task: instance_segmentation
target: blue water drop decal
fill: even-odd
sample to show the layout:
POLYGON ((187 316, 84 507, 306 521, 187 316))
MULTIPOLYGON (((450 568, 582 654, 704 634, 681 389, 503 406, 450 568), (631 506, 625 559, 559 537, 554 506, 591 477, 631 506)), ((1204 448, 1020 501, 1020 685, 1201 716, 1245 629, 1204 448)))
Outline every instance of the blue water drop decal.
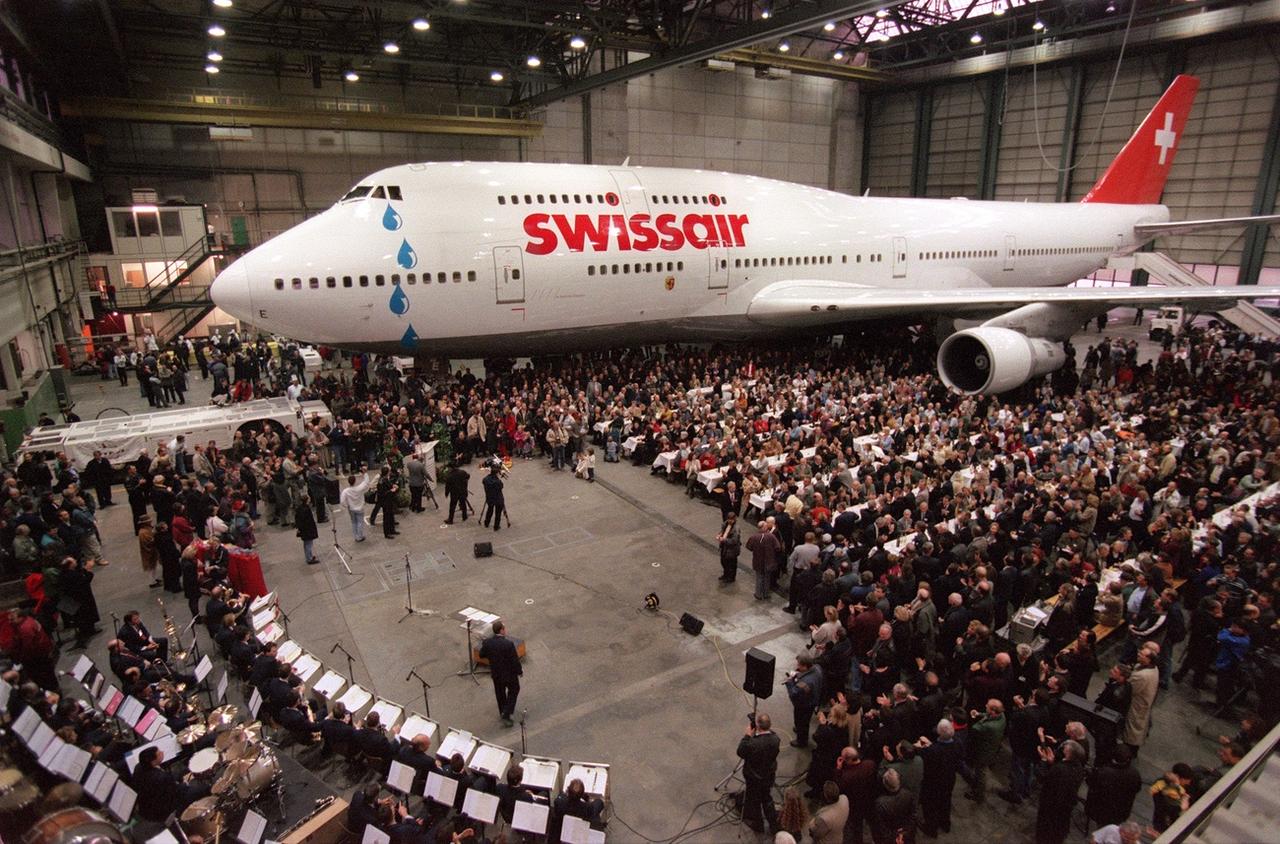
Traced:
POLYGON ((411 324, 410 324, 404 333, 401 339, 401 345, 407 349, 412 349, 416 348, 418 337, 411 324))
POLYGON ((403 315, 408 312, 410 305, 409 300, 401 285, 394 286, 389 302, 389 308, 391 312, 397 315, 403 315))
POLYGON ((394 209, 389 202, 382 218, 382 223, 385 229, 392 231, 397 231, 402 227, 403 221, 401 217, 394 209))
POLYGON ((399 265, 405 269, 411 269, 416 266, 418 258, 415 252, 406 239, 403 241, 398 253, 397 258, 399 265))

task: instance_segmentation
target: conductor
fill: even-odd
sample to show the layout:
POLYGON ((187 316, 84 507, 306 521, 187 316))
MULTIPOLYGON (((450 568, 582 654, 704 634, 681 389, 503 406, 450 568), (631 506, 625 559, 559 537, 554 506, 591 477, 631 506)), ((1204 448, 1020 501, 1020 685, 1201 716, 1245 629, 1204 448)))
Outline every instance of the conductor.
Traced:
POLYGON ((514 725, 512 718, 520 688, 519 679, 523 672, 515 642, 505 635, 505 624, 499 619, 493 623, 493 635, 482 643, 479 652, 480 658, 488 660, 500 716, 505 727, 510 727, 514 725))
POLYGON ((762 813, 772 836, 779 829, 778 818, 772 795, 777 769, 777 759, 780 748, 780 739, 771 729, 771 719, 766 713, 760 713, 749 722, 746 731, 737 748, 737 754, 743 761, 743 776, 745 787, 742 809, 743 822, 756 833, 764 830, 761 820, 762 813))
POLYGON ((482 518, 482 525, 487 528, 491 516, 493 520, 493 527, 495 532, 500 530, 502 518, 506 511, 503 490, 504 485, 499 473, 501 469, 497 466, 493 466, 482 482, 485 495, 485 508, 482 518))

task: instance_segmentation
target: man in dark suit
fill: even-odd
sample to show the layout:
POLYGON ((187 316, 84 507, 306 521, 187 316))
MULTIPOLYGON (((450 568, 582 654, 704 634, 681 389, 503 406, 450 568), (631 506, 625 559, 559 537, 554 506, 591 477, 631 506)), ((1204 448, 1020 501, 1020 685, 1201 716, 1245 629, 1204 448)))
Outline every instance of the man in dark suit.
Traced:
POLYGON ((482 483, 485 495, 485 507, 481 520, 484 527, 488 528, 490 516, 493 518, 493 526, 496 533, 501 527, 501 521, 506 512, 503 490, 504 485, 499 473, 499 468, 494 465, 482 483))
POLYGON ((136 610, 125 614, 124 623, 119 630, 118 637, 125 647, 134 654, 147 659, 158 659, 164 662, 167 658, 168 640, 164 637, 153 638, 140 619, 140 615, 136 610))
POLYGON ((355 731, 353 739, 355 747, 369 759, 372 766, 384 772, 394 754, 394 749, 392 744, 381 724, 379 714, 371 711, 366 717, 361 728, 355 731))
POLYGON ((309 745, 313 743, 320 731, 320 725, 311 720, 307 706, 303 701, 299 700, 293 705, 282 707, 277 715, 277 722, 292 735, 300 744, 309 745))
POLYGON ((138 793, 137 807, 139 815, 149 821, 164 822, 171 814, 180 813, 195 800, 209 794, 208 784, 182 784, 168 771, 161 766, 164 760, 163 753, 159 748, 151 747, 142 752, 132 778, 133 789, 138 793))
POLYGON ((519 678, 523 673, 515 643, 505 635, 505 624, 500 620, 493 623, 493 636, 485 640, 480 647, 480 658, 488 660, 500 716, 505 726, 510 728, 514 723, 512 718, 520 688, 519 678))
POLYGON ((430 752, 431 744, 430 738, 424 734, 420 734, 413 737, 411 741, 399 745, 395 760, 415 770, 413 789, 414 793, 420 793, 428 775, 437 770, 437 766, 434 755, 430 752))
POLYGON ((93 451, 93 457, 87 464, 82 476, 87 485, 92 486, 98 499, 99 506, 105 507, 113 504, 111 494, 112 482, 114 471, 109 460, 103 457, 100 451, 93 451))
POLYGON ((950 720, 942 720, 936 727, 937 740, 933 742, 923 737, 917 742, 923 762, 923 775, 920 798, 923 822, 922 831, 929 837, 935 837, 939 831, 950 833, 951 826, 952 795, 959 770, 963 763, 964 748, 955 738, 954 726, 950 720))
POLYGON ((780 739, 771 729, 771 719, 766 713, 758 713, 753 724, 749 723, 744 736, 739 743, 736 754, 743 760, 743 777, 745 785, 742 812, 743 822, 755 832, 763 831, 761 816, 768 825, 770 835, 774 835, 779 828, 777 811, 772 798, 772 791, 776 778, 780 739))
MULTIPOLYGON (((260 689, 272 678, 278 675, 280 663, 277 658, 277 643, 271 642, 264 646, 261 652, 252 658, 251 667, 248 674, 248 682, 253 686, 260 689)), ((235 655, 237 643, 232 650, 235 655)))
POLYGON ((347 749, 354 736, 355 730, 351 723, 351 719, 343 703, 335 701, 327 717, 320 723, 320 730, 323 741, 324 751, 326 755, 347 749))
POLYGON ((471 509, 467 501, 468 495, 469 473, 451 461, 449 471, 445 481, 445 491, 449 501, 449 513, 445 523, 451 525, 454 521, 455 511, 460 508, 463 522, 467 520, 469 510, 471 509))
POLYGON ((727 481, 723 490, 718 491, 718 500, 721 512, 722 521, 726 519, 729 513, 740 517, 743 499, 742 495, 735 481, 727 481))

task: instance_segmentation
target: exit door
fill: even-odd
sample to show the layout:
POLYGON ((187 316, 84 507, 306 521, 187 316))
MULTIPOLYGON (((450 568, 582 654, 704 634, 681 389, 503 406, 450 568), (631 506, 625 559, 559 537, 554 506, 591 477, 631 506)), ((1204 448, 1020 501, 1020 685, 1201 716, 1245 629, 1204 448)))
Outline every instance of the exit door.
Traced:
POLYGON ((622 204, 622 208, 625 214, 646 213, 649 209, 646 195, 644 189, 637 176, 633 172, 617 170, 610 173, 618 189, 622 204))
POLYGON ((900 237, 893 237, 893 278, 905 278, 907 270, 907 243, 906 238, 900 237))
POLYGON ((494 254, 496 285, 496 300, 498 304, 516 303, 525 302, 525 286, 522 250, 518 247, 494 247, 494 254))
POLYGON ((1005 254, 1003 271, 1012 271, 1014 268, 1014 259, 1016 252, 1016 237, 1011 235, 1006 235, 1005 240, 1005 254))
POLYGON ((729 280, 729 263, 726 249, 713 247, 708 249, 709 259, 709 289, 727 289, 729 280))

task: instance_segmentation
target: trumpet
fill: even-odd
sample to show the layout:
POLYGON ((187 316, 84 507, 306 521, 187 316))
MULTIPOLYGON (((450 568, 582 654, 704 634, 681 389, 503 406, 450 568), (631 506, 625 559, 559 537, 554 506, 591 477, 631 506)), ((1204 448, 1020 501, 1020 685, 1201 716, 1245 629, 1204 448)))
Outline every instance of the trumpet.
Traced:
POLYGON ((172 645, 169 656, 181 662, 185 660, 189 651, 183 648, 178 629, 173 619, 167 612, 162 598, 156 597, 162 613, 165 633, 172 645))

